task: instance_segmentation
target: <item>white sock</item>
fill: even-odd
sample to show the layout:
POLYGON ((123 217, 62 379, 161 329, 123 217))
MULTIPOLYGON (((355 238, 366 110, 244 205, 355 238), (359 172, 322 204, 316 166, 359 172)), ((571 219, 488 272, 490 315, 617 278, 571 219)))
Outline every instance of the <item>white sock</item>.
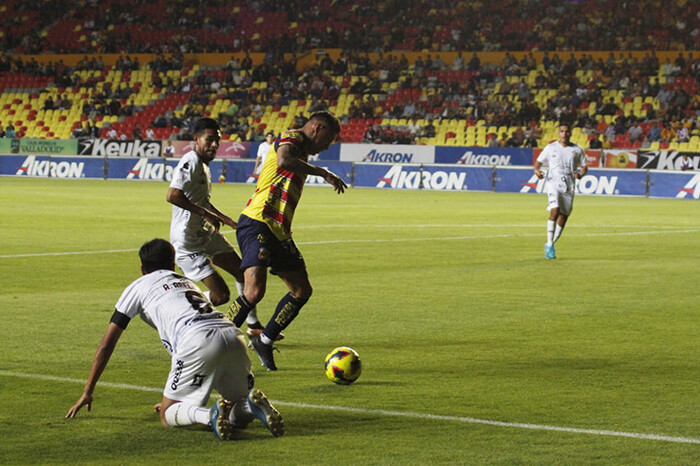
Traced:
POLYGON ((553 241, 554 242, 556 242, 559 238, 561 235, 564 228, 564 227, 557 224, 556 227, 554 234, 553 241))
POLYGON ((172 404, 165 412, 165 418, 169 425, 174 427, 191 425, 194 424, 200 424, 209 425, 209 409, 183 402, 172 404))
POLYGON ((263 333, 260 335, 262 343, 266 345, 272 345, 274 341, 269 338, 263 333))
MULTIPOLYGON (((246 318, 246 323, 250 325, 250 324, 254 324, 258 323, 258 318, 256 313, 256 309, 254 306, 249 312, 246 318)), ((243 295, 244 285, 244 284, 240 282, 236 282, 236 287, 239 294, 239 295, 243 295)))
POLYGON ((555 227, 556 222, 552 220, 548 220, 547 225, 547 245, 552 245, 554 241, 554 237, 555 227))
POLYGON ((244 426, 252 422, 255 418, 248 404, 247 398, 244 398, 234 403, 229 416, 229 422, 237 426, 244 426))
POLYGON ((210 295, 212 293, 209 291, 204 291, 203 293, 206 298, 210 303, 211 301, 210 295))

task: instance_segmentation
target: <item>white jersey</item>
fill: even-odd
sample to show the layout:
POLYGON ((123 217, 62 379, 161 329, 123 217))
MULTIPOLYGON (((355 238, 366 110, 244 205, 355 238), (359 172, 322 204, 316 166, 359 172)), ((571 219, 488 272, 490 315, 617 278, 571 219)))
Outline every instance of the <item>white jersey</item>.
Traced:
POLYGON ((234 325, 212 306, 195 283, 171 270, 158 270, 142 276, 130 284, 123 292, 115 307, 116 311, 125 315, 131 319, 138 315, 157 330, 162 342, 170 354, 177 352, 178 343, 188 331, 204 327, 215 328, 230 327, 234 325))
MULTIPOLYGON (((191 151, 183 156, 174 170, 170 187, 182 190, 189 201, 201 207, 210 209, 211 175, 209 167, 201 161, 195 151, 191 151)), ((173 205, 170 235, 170 241, 175 247, 182 246, 188 247, 204 244, 215 230, 212 225, 207 222, 199 215, 173 205)))
POLYGON ((587 163, 585 152, 581 147, 575 144, 571 143, 567 146, 562 146, 558 141, 554 141, 546 146, 537 158, 538 162, 549 167, 546 180, 549 191, 569 192, 573 193, 575 189, 575 174, 578 166, 585 167, 587 163))
POLYGON ((258 146, 257 158, 261 158, 256 171, 256 174, 259 174, 265 161, 267 155, 271 147, 272 146, 265 141, 264 141, 258 146))

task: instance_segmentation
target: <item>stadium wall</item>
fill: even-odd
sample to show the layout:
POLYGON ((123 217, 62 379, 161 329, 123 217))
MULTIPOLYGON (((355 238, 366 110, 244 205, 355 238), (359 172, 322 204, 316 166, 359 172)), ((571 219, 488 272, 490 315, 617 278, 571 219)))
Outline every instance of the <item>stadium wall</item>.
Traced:
MULTIPOLYGON (((483 191, 525 193, 543 193, 544 182, 536 178, 531 167, 519 166, 480 166, 460 164, 399 163, 381 163, 318 159, 315 163, 328 169, 342 177, 350 186, 386 189, 423 189, 449 191, 483 191)), ((77 179, 90 178, 170 181, 178 159, 158 157, 112 157, 15 154, 11 155, 0 155, 0 175, 19 177, 70 178, 77 179)), ((639 196, 686 199, 700 199, 700 173, 652 169, 617 169, 593 168, 577 183, 576 192, 585 195, 622 196, 639 196)), ((222 158, 210 162, 212 180, 254 185, 257 176, 252 174, 254 163, 251 159, 222 158)), ((307 178, 307 185, 328 185, 322 178, 311 176, 307 178)))

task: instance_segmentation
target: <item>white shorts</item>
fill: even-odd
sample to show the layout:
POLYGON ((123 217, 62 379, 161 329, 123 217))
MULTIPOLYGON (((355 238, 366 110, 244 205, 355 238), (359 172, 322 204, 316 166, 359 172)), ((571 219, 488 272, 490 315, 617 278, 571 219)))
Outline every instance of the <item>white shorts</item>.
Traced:
POLYGON ((548 192, 548 205, 547 210, 550 211, 555 208, 559 208, 559 213, 568 216, 571 214, 573 207, 574 192, 565 192, 553 190, 548 192))
POLYGON ((231 243, 219 232, 213 232, 211 236, 200 246, 185 245, 178 242, 173 244, 176 252, 176 260, 177 264, 182 270, 184 275, 191 280, 197 282, 215 273, 211 258, 219 254, 225 253, 236 252, 231 243))
POLYGON ((244 398, 253 387, 254 381, 245 341, 240 331, 232 325, 219 326, 211 326, 192 329, 183 336, 178 343, 177 349, 172 355, 171 370, 164 389, 164 396, 175 401, 184 401, 201 406, 205 406, 213 389, 217 390, 225 399, 234 401, 244 398))

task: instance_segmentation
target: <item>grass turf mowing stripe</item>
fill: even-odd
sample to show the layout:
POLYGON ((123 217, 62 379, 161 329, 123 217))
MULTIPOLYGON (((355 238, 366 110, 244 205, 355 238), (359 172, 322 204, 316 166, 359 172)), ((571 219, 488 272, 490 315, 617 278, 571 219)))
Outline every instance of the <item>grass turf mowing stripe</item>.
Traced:
MULTIPOLYGON (((545 236, 539 233, 531 233, 529 234, 509 234, 487 235, 474 235, 451 237, 398 238, 383 239, 333 240, 298 242, 297 245, 349 244, 376 243, 416 242, 427 241, 453 241, 477 239, 515 238, 545 236)), ((621 236, 633 236, 661 234, 698 233, 700 229, 689 229, 683 230, 642 231, 628 232, 596 233, 572 233, 566 236, 573 237, 579 236, 588 237, 621 236)), ((99 254, 135 252, 139 249, 118 249, 116 250, 90 251, 56 252, 48 253, 37 253, 4 255, 0 255, 0 259, 55 256, 73 255, 92 254, 99 254)), ((234 233, 232 231, 227 231, 222 234, 234 233)))
MULTIPOLYGON (((386 416, 422 419, 485 425, 499 427, 514 428, 603 436, 609 436, 677 443, 700 444, 700 439, 685 437, 679 437, 651 434, 605 430, 576 428, 524 423, 507 422, 456 416, 436 415, 431 414, 347 407, 320 405, 272 400, 275 404, 300 408, 386 416)), ((85 380, 38 374, 31 374, 0 370, 0 376, 11 377, 19 377, 69 383, 84 384, 85 380)), ((109 382, 99 382, 98 386, 152 392, 162 392, 160 388, 109 382)))

